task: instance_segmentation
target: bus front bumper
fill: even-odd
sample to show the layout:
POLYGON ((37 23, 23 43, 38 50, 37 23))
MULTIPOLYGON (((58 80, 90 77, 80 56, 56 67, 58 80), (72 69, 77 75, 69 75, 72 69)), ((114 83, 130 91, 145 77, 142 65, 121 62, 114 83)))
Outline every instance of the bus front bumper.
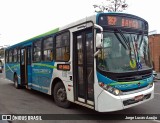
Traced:
POLYGON ((146 90, 139 92, 131 94, 126 95, 116 96, 104 90, 102 92, 98 97, 96 110, 100 112, 108 112, 120 110, 135 106, 148 101, 154 98, 154 83, 153 86, 150 88, 146 90), (137 99, 140 97, 140 96, 144 98, 137 99))

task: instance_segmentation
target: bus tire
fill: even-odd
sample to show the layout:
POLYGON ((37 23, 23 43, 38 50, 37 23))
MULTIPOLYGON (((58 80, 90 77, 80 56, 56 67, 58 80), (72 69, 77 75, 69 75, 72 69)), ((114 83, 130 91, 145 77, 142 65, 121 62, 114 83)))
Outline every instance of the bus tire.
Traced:
POLYGON ((14 85, 17 90, 18 88, 19 90, 20 86, 18 83, 18 78, 16 74, 14 77, 14 85))
POLYGON ((58 104, 59 107, 68 108, 69 108, 69 107, 71 104, 71 102, 67 100, 67 96, 65 88, 62 82, 58 82, 55 86, 53 92, 54 100, 57 106, 58 104))

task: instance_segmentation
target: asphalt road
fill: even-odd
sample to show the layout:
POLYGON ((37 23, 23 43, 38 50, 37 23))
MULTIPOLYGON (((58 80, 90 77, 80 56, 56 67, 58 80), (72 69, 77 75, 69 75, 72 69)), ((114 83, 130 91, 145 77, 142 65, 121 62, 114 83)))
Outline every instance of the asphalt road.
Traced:
MULTIPOLYGON (((94 114, 101 115, 101 114, 105 115, 112 114, 110 113, 99 113, 90 109, 74 104, 68 109, 61 108, 55 105, 53 99, 49 96, 45 94, 33 90, 21 89, 15 89, 12 81, 6 80, 2 74, 0 74, 0 114, 70 114, 74 116, 73 114, 94 114)), ((113 115, 114 114, 160 114, 160 81, 156 81, 158 82, 155 82, 155 98, 152 100, 143 104, 127 109, 120 111, 112 112, 113 115)), ((102 120, 85 120, 81 121, 77 120, 64 120, 66 121, 58 120, 53 120, 57 123, 61 122, 64 123, 72 123, 70 122, 77 123, 104 123, 108 121, 102 120)), ((132 121, 127 120, 123 121, 124 120, 114 121, 112 120, 107 122, 111 123, 109 122, 114 123, 116 122, 121 123, 135 123, 139 122, 144 123, 160 122, 160 121, 147 120, 145 121, 141 120, 137 121, 136 120, 132 121)), ((9 121, 14 123, 21 122, 28 123, 33 122, 33 121, 11 121, 9 121)), ((54 121, 42 121, 43 122, 53 122, 54 121)), ((1 120, 0 123, 4 123, 1 120)), ((34 121, 38 123, 40 122, 38 121, 34 121)), ((85 116, 87 119, 87 115, 85 116)))

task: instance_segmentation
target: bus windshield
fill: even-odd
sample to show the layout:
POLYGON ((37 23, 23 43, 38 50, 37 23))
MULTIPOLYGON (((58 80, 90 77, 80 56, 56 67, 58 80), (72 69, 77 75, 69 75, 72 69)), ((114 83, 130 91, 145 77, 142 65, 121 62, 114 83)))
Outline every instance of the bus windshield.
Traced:
POLYGON ((151 60, 149 52, 148 39, 148 37, 142 34, 130 34, 118 31, 119 32, 104 32, 103 47, 101 50, 101 52, 98 56, 98 68, 101 70, 111 72, 119 73, 126 72, 130 72, 140 70, 144 70, 149 69, 152 67, 151 60))

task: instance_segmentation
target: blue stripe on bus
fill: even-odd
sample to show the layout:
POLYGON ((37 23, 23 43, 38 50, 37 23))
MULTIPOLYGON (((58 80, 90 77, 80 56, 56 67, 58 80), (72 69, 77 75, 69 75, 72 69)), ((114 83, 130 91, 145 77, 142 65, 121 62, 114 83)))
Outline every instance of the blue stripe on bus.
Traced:
POLYGON ((98 82, 104 82, 102 83, 107 84, 115 88, 123 91, 132 90, 138 88, 136 89, 148 86, 149 84, 153 82, 153 76, 150 77, 145 79, 136 81, 124 82, 117 82, 106 77, 98 72, 97 73, 98 82))

